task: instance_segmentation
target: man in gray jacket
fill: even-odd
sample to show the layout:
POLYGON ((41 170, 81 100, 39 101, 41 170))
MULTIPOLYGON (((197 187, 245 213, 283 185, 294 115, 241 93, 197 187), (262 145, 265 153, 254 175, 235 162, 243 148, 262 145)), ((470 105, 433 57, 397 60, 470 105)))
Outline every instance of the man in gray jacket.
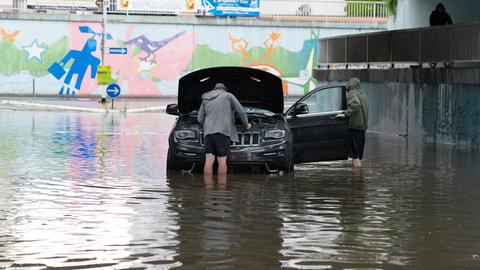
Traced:
POLYGON ((204 175, 211 175, 213 172, 213 164, 216 157, 218 165, 218 174, 227 174, 227 157, 229 153, 231 141, 238 142, 238 136, 235 124, 235 115, 237 114, 246 128, 248 129, 252 126, 248 122, 247 116, 245 110, 233 94, 227 92, 227 89, 223 83, 217 83, 213 89, 207 92, 202 95, 202 103, 199 110, 197 120, 203 127, 205 137, 204 142, 206 157, 205 155, 204 175))

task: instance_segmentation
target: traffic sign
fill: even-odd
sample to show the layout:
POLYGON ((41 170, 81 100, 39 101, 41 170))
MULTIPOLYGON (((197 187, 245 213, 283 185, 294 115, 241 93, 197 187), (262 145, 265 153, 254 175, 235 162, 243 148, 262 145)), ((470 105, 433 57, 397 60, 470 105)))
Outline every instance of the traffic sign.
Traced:
POLYGON ((110 47, 109 50, 109 54, 127 54, 128 51, 126 47, 110 47))
POLYGON ((121 89, 119 85, 114 83, 110 84, 109 84, 106 89, 107 95, 112 98, 116 98, 117 97, 120 95, 121 89))

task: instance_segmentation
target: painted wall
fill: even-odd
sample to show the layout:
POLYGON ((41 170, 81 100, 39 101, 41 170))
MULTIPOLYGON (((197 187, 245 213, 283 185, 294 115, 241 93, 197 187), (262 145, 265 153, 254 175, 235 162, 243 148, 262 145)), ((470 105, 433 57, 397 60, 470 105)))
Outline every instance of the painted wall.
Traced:
POLYGON ((444 1, 436 0, 398 0, 397 15, 395 18, 390 18, 389 29, 400 29, 421 27, 425 27, 429 26, 429 18, 431 13, 439 2, 443 3, 447 12, 451 16, 453 23, 465 23, 480 20, 480 1, 464 0, 442 0, 444 1))
MULTIPOLYGON (((317 45, 316 38, 372 31, 377 29, 363 29, 353 25, 349 28, 340 28, 334 25, 323 27, 302 27, 280 26, 276 21, 269 24, 261 23, 217 25, 213 24, 177 24, 169 22, 164 18, 162 23, 147 23, 143 17, 141 22, 124 23, 118 21, 108 24, 108 33, 111 37, 106 43, 106 47, 127 48, 127 54, 107 54, 106 63, 112 67, 112 79, 122 87, 122 95, 135 96, 167 96, 176 95, 179 78, 191 71, 211 66, 248 66, 266 70, 280 76, 284 81, 284 92, 290 94, 302 94, 316 86, 310 74, 312 67, 316 65, 317 53, 317 45)), ((84 96, 101 95, 104 91, 102 86, 97 85, 97 69, 101 62, 101 52, 100 48, 102 27, 99 22, 0 19, 2 39, 0 45, 0 95, 31 95, 34 90, 36 95, 80 95, 84 96)))
POLYGON ((388 83, 363 83, 362 87, 369 98, 369 131, 420 138, 430 142, 462 144, 480 144, 480 92, 477 85, 447 84, 438 84, 388 83))

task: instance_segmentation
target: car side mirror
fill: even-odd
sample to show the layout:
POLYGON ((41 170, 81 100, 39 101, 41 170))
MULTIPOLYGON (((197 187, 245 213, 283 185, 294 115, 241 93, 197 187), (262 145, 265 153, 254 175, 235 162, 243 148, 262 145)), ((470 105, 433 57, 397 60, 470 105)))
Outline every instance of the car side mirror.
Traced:
POLYGON ((179 113, 178 104, 168 104, 166 108, 166 113, 172 115, 179 115, 179 113))
POLYGON ((308 105, 303 103, 299 103, 294 107, 293 112, 294 115, 304 114, 308 114, 309 112, 309 110, 308 105))

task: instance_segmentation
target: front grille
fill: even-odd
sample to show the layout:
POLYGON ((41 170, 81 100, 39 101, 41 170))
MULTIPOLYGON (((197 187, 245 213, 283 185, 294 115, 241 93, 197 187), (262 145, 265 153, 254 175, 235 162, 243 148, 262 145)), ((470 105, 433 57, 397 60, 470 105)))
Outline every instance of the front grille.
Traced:
MULTIPOLYGON (((239 142, 232 142, 231 145, 234 146, 255 146, 259 145, 260 139, 260 133, 258 132, 239 132, 238 134, 239 142)), ((204 133, 202 132, 201 131, 200 136, 201 140, 200 140, 202 147, 204 144, 204 133)))

